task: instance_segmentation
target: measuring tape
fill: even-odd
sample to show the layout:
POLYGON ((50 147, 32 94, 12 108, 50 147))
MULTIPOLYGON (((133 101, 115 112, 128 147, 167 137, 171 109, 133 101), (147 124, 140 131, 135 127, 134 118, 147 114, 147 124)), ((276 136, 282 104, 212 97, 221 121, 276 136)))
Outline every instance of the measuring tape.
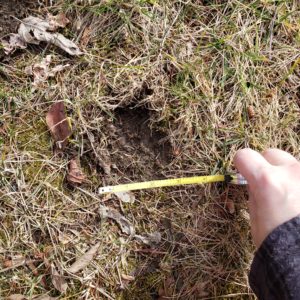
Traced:
POLYGON ((244 185, 248 183, 243 176, 239 174, 232 175, 218 175, 204 176, 200 176, 181 178, 158 180, 143 182, 134 183, 117 185, 113 186, 108 186, 99 188, 99 194, 122 192, 136 190, 157 188, 184 185, 199 184, 203 184, 217 182, 227 182, 240 185, 244 185))

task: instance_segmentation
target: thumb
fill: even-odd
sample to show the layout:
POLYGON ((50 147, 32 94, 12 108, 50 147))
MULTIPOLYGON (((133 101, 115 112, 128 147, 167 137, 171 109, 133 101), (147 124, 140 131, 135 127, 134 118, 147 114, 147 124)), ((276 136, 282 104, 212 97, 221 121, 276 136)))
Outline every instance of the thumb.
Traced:
POLYGON ((250 185, 256 182, 256 180, 259 170, 263 168, 269 167, 271 166, 265 158, 259 153, 251 149, 245 148, 247 149, 238 150, 234 157, 233 161, 235 166, 238 170, 246 179, 249 183, 250 185))

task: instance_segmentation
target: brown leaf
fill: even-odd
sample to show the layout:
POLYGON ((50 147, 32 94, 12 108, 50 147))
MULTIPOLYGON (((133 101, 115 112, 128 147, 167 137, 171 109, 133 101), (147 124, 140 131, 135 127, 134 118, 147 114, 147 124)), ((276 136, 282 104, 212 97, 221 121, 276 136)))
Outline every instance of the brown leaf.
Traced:
POLYGON ((6 259, 5 261, 4 259, 3 266, 4 268, 8 268, 12 267, 12 260, 10 259, 6 259))
POLYGON ((97 155, 98 161, 100 165, 104 171, 105 174, 109 176, 110 176, 111 172, 111 163, 108 155, 103 153, 101 153, 101 158, 100 155, 97 155))
POLYGON ((7 133, 7 124, 4 124, 4 125, 0 127, 0 135, 6 135, 7 133))
POLYGON ((81 47, 85 48, 88 44, 90 40, 91 36, 92 28, 88 26, 84 29, 80 42, 81 47))
POLYGON ((71 131, 65 112, 64 102, 63 101, 59 101, 51 106, 46 116, 46 122, 55 142, 58 147, 58 149, 63 150, 67 144, 69 136, 71 135, 71 131))
POLYGON ((173 150, 173 154, 176 158, 177 157, 181 154, 181 151, 179 147, 174 147, 173 150))
POLYGON ((53 286, 60 292, 63 293, 65 293, 68 288, 68 285, 64 278, 57 270, 54 264, 51 264, 51 277, 53 286))
POLYGON ((250 119, 254 118, 255 116, 255 111, 253 106, 248 106, 247 109, 248 115, 250 119))
POLYGON ((13 294, 6 298, 8 300, 25 300, 28 298, 24 296, 25 295, 17 294, 13 294))
POLYGON ((231 200, 227 200, 226 205, 226 207, 228 211, 230 214, 234 214, 235 212, 235 205, 233 201, 231 200))
POLYGON ((25 265, 26 261, 25 257, 21 255, 17 255, 10 258, 11 259, 6 259, 3 263, 3 267, 6 268, 11 268, 11 269, 19 267, 25 265))
POLYGON ((67 27, 65 26, 71 22, 69 20, 64 13, 61 13, 55 16, 50 14, 48 14, 46 19, 49 23, 50 27, 49 30, 54 31, 55 31, 59 28, 62 28, 67 27))
POLYGON ((99 242, 93 246, 84 254, 73 263, 67 271, 71 273, 76 273, 88 266, 93 259, 98 250, 99 246, 100 248, 100 244, 99 242))
POLYGON ((80 167, 80 163, 74 158, 73 160, 72 158, 69 164, 69 172, 67 176, 67 180, 72 184, 80 184, 85 180, 85 176, 80 167))

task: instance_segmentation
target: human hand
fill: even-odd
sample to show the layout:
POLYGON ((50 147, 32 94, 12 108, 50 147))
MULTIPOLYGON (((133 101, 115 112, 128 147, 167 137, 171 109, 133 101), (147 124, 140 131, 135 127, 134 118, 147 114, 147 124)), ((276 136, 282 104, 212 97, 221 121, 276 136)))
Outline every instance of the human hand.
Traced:
POLYGON ((237 151, 234 159, 234 163, 239 172, 245 177, 249 185, 249 206, 251 229, 253 239, 256 246, 259 247, 267 236, 278 226, 300 214, 300 162, 290 154, 281 150, 275 149, 271 149, 267 150, 261 154, 251 149, 244 149, 237 151))

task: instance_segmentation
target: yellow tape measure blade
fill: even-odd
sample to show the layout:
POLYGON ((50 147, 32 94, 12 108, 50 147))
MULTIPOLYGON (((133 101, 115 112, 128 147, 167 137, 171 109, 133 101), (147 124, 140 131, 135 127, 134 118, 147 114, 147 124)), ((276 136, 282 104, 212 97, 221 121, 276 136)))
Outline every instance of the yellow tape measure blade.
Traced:
POLYGON ((111 186, 101 187, 99 190, 99 194, 111 193, 145 189, 157 188, 171 186, 185 185, 196 184, 201 184, 226 181, 224 175, 212 175, 210 176, 201 176, 182 178, 171 179, 159 180, 143 182, 134 183, 111 186))

